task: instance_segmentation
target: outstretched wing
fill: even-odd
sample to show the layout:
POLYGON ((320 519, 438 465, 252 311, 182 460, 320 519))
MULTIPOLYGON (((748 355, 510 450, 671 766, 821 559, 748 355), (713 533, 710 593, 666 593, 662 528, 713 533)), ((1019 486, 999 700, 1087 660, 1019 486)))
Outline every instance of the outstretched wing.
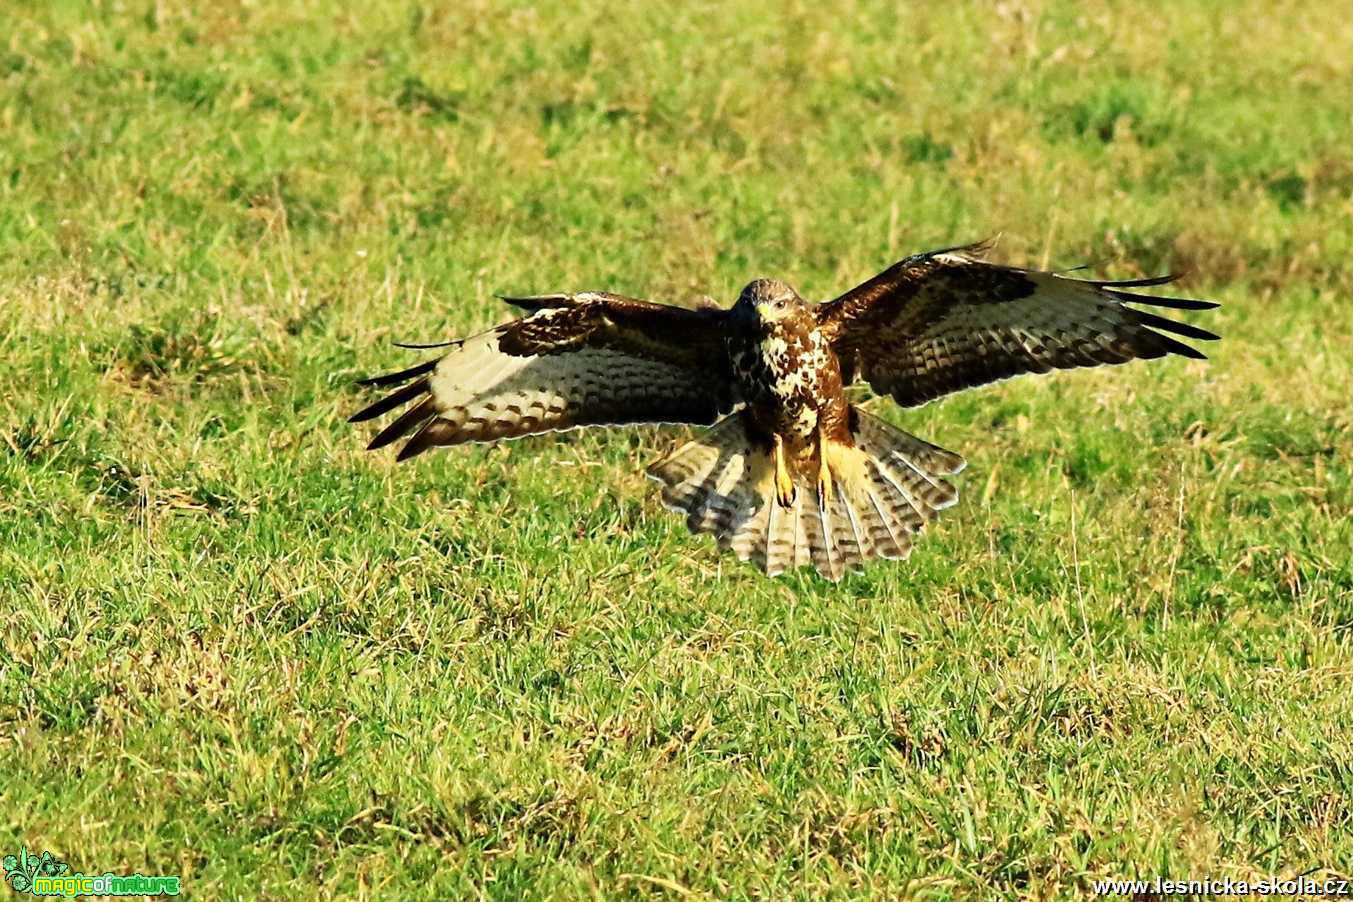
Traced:
POLYGON ((352 423, 372 419, 407 404, 413 405, 376 435, 368 447, 374 450, 411 435, 398 457, 402 460, 434 446, 501 439, 584 426, 663 422, 709 424, 734 407, 734 385, 723 340, 723 311, 682 309, 601 292, 503 299, 529 311, 529 315, 453 344, 449 354, 400 372, 363 381, 365 385, 403 386, 349 418, 352 423))
POLYGON ((1054 273, 1026 270, 986 263, 979 256, 988 246, 982 243, 909 257, 836 299, 814 307, 820 327, 838 355, 847 383, 857 374, 879 392, 908 407, 960 390, 1025 373, 1044 373, 1056 368, 1086 367, 1175 354, 1203 360, 1204 354, 1166 333, 1199 340, 1216 340, 1217 334, 1131 307, 1127 303, 1185 310, 1202 310, 1220 306, 1212 302, 1141 295, 1127 290, 1166 284, 1177 276, 1117 281, 1079 280, 1054 273))

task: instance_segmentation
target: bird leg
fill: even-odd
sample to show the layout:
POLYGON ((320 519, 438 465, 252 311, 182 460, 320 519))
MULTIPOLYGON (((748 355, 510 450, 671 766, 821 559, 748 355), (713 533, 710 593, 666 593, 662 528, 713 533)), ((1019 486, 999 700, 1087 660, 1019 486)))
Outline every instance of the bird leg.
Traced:
POLYGON ((833 479, 828 461, 827 450, 828 440, 825 431, 819 428, 818 433, 819 470, 817 486, 818 497, 820 506, 825 509, 831 504, 833 493, 833 479))
POLYGON ((795 499, 796 491, 794 483, 787 466, 783 438, 778 434, 774 434, 772 455, 774 463, 776 497, 780 506, 787 509, 792 507, 795 499))

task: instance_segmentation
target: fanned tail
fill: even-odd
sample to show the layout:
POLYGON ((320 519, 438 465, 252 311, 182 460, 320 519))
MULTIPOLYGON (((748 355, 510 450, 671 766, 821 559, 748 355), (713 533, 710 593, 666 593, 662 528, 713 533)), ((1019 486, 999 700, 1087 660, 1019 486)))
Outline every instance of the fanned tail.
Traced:
POLYGON ((782 508, 775 500, 771 449, 751 437, 742 413, 730 416, 653 465, 648 474, 663 484, 662 502, 684 515, 692 533, 711 532, 721 548, 757 564, 771 576, 811 564, 825 577, 834 581, 873 558, 905 558, 911 551, 914 537, 937 512, 957 502, 957 490, 943 477, 963 470, 962 457, 926 442, 858 409, 851 409, 852 445, 828 442, 828 463, 833 473, 834 497, 820 500, 813 486, 801 478, 792 506, 782 508))
POLYGON ((910 554, 915 537, 938 512, 957 503, 958 490, 943 477, 959 473, 966 466, 963 457, 922 440, 854 407, 851 416, 855 448, 828 445, 829 461, 833 466, 842 503, 854 516, 871 547, 863 557, 904 558, 910 554))
POLYGON ((723 550, 732 550, 742 560, 752 560, 770 572, 767 537, 772 530, 781 531, 785 510, 774 510, 770 451, 751 439, 741 414, 734 414, 717 423, 702 435, 685 444, 651 466, 647 475, 663 484, 662 501, 668 508, 685 515, 688 528, 694 533, 711 532, 723 550))

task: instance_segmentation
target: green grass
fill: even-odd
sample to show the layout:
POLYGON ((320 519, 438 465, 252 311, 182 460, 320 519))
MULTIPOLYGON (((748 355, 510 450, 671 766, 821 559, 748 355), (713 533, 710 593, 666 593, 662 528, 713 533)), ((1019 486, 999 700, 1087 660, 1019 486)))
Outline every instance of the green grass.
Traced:
POLYGON ((585 4, 581 11, 502 4, 47 2, 8 3, 0 80, 0 851, 49 850, 83 872, 179 873, 195 897, 480 894, 488 896, 880 894, 1054 896, 1084 894, 1098 877, 1347 873, 1352 855, 1353 609, 1353 264, 1353 37, 1339 3, 951 4, 903 9, 892 3, 585 4), (641 472, 681 430, 579 433, 431 454, 405 466, 362 450, 369 432, 343 422, 365 399, 353 379, 417 360, 390 340, 432 341, 504 318, 492 293, 604 288, 683 303, 706 293, 727 303, 751 276, 776 275, 825 298, 906 254, 1003 232, 1001 260, 1058 267, 1096 260, 1110 276, 1189 269, 1185 292, 1226 304, 1193 320, 1226 335, 1207 363, 1167 361, 1003 383, 907 412, 873 401, 871 408, 968 458, 962 497, 906 562, 875 565, 835 587, 806 572, 772 581, 684 532, 641 472))

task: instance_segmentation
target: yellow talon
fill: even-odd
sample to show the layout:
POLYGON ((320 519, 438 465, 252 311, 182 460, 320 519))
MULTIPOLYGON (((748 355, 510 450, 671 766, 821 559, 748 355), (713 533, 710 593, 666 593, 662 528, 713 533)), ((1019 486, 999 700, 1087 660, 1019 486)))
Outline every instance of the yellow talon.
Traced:
POLYGON ((786 464, 783 441, 777 434, 774 439, 773 455, 775 472, 775 485, 777 501, 782 508, 792 508, 796 494, 795 486, 786 464))

